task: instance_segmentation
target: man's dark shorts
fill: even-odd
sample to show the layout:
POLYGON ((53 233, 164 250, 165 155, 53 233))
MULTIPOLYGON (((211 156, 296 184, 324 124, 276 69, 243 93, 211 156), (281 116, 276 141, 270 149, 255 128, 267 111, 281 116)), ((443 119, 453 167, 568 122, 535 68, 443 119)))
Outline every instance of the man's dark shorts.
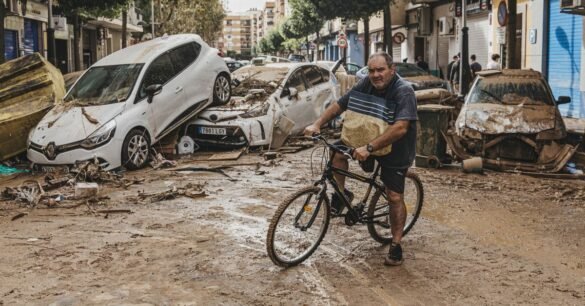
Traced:
MULTIPOLYGON (((384 184, 386 188, 392 191, 400 194, 404 193, 405 186, 405 182, 406 174, 409 168, 394 168, 384 167, 382 164, 380 178, 384 184)), ((381 162, 379 157, 375 156, 370 156, 366 162, 372 162, 374 158, 379 164, 381 162)), ((333 143, 336 145, 346 145, 340 140, 333 143)))

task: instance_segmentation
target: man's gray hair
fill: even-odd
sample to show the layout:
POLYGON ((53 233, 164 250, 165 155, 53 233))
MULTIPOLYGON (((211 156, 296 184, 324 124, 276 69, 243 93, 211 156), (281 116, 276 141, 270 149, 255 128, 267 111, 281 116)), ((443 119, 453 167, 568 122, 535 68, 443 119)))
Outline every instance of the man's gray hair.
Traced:
POLYGON ((369 56, 368 61, 375 57, 383 57, 385 60, 389 68, 392 68, 393 63, 393 59, 391 55, 390 55, 386 52, 380 51, 382 52, 377 52, 369 56))

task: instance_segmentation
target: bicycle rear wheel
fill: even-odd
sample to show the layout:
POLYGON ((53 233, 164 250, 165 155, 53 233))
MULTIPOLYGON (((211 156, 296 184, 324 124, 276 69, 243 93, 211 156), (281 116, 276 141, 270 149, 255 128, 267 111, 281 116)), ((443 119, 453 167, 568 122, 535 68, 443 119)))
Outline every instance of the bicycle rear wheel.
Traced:
MULTIPOLYGON (((367 224, 368 230, 373 239, 381 243, 390 243, 392 239, 390 215, 390 207, 384 190, 377 190, 371 199, 367 214, 368 218, 371 222, 367 224)), ((418 176, 414 173, 409 171, 406 175, 405 183, 404 198, 406 209, 406 220, 403 232, 403 236, 409 232, 417 220, 421 212, 424 198, 424 193, 422 184, 418 176)))
POLYGON ((269 258, 277 265, 283 267, 291 267, 299 264, 308 258, 316 249, 324 238, 328 228, 330 217, 329 200, 325 194, 319 195, 321 188, 317 186, 311 186, 303 189, 297 192, 286 199, 280 204, 270 223, 267 236, 267 250, 269 258))

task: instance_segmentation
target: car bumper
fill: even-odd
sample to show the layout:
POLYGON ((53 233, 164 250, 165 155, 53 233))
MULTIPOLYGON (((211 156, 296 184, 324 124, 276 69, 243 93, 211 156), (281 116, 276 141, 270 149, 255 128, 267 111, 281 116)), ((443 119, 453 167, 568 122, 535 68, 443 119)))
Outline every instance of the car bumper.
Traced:
POLYGON ((198 120, 187 126, 187 134, 195 140, 199 144, 217 147, 228 147, 230 148, 246 146, 257 146, 268 145, 270 142, 270 137, 272 133, 267 124, 259 120, 252 119, 250 120, 237 120, 225 122, 220 125, 201 120, 198 120), (206 127, 226 129, 226 135, 215 135, 201 134, 199 127, 206 127))
POLYGON ((106 170, 111 170, 121 166, 121 149, 122 143, 113 138, 111 141, 104 145, 92 150, 87 150, 82 148, 78 148, 57 154, 54 159, 50 159, 36 148, 34 149, 29 146, 27 150, 27 158, 35 164, 42 166, 49 166, 72 165, 77 162, 97 159, 100 165, 106 170))

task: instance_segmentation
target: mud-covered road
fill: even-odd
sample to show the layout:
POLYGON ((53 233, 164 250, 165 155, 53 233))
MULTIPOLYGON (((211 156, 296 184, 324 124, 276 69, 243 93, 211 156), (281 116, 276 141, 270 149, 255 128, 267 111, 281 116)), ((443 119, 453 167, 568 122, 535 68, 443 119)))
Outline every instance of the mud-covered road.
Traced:
MULTIPOLYGON (((109 197, 101 202, 70 208, 57 207, 79 203, 66 200, 53 209, 40 204, 36 209, 24 208, 13 202, 0 202, 0 305, 287 305, 499 305, 504 304, 585 305, 585 181, 540 179, 505 173, 463 174, 457 169, 430 170, 414 169, 424 183, 425 199, 422 215, 412 231, 404 238, 405 262, 401 267, 384 267, 383 257, 387 249, 371 239, 365 226, 346 227, 340 219, 335 219, 320 248, 303 265, 285 270, 276 267, 267 257, 265 243, 268 221, 283 198, 311 181, 310 149, 294 154, 286 154, 271 164, 256 154, 246 155, 235 161, 213 163, 191 159, 180 161, 180 166, 206 167, 222 164, 246 164, 223 170, 227 176, 212 172, 182 172, 148 169, 124 174, 126 178, 146 178, 144 182, 125 189, 102 184, 100 194, 109 197), (153 193, 190 184, 204 184, 205 197, 194 198, 184 197, 156 202, 136 198, 139 192, 153 193), (29 214, 11 222, 21 211, 29 214), (104 213, 99 211, 117 209, 123 211, 104 213)), ((1 178, 0 187, 15 186, 22 180, 41 177, 1 178)), ((54 192, 72 193, 70 186, 54 192)), ((320 158, 313 156, 315 166, 320 158)))

